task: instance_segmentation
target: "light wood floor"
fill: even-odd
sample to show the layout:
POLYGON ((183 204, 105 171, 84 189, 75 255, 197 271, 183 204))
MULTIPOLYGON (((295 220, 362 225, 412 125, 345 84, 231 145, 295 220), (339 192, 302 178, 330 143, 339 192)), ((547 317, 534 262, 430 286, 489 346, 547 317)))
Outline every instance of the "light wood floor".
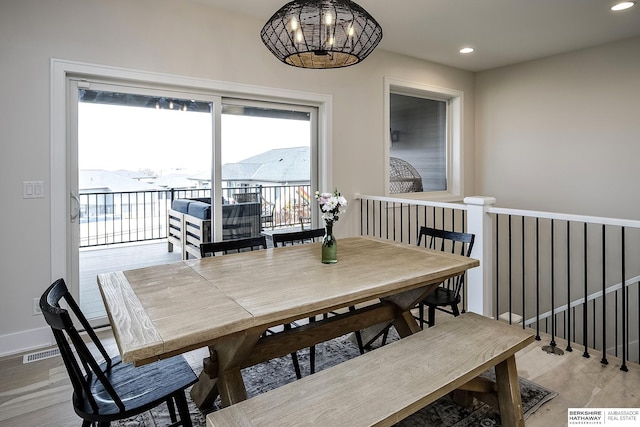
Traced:
MULTIPOLYGON (((567 408, 609 408, 616 407, 640 408, 640 366, 631 364, 627 373, 620 370, 620 361, 608 355, 609 365, 604 367, 600 362, 601 355, 593 353, 589 359, 582 357, 582 348, 560 356, 548 354, 541 349, 548 343, 548 339, 535 342, 517 354, 517 363, 519 375, 558 392, 558 396, 544 405, 526 421, 528 427, 559 427, 567 425, 567 408)), ((0 358, 0 426, 28 427, 33 426, 81 426, 80 420, 74 413, 70 402, 71 388, 63 363, 59 357, 23 364, 22 355, 0 358)), ((99 333, 110 351, 117 351, 110 330, 99 333)), ((206 350, 202 349, 187 354, 188 360, 199 363, 206 354, 206 350)), ((566 344, 558 341, 558 347, 564 349, 566 344)), ((439 316, 444 321, 451 316, 439 316)))

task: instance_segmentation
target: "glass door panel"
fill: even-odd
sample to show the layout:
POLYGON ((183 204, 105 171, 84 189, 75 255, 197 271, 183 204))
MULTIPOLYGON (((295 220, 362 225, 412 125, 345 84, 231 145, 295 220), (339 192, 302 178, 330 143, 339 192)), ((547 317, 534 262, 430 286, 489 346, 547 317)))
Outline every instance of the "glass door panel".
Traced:
POLYGON ((197 197, 211 199, 211 173, 213 138, 213 101, 187 94, 98 84, 81 84, 77 91, 77 163, 73 165, 72 190, 79 213, 72 225, 75 245, 71 258, 76 266, 80 306, 84 313, 99 324, 106 323, 106 316, 95 278, 101 272, 118 271, 177 261, 181 259, 181 252, 167 243, 167 213, 174 198, 197 197))
POLYGON ((221 119, 221 192, 223 200, 223 215, 222 233, 224 239, 240 238, 259 233, 269 234, 277 229, 291 229, 311 226, 312 187, 315 183, 314 153, 315 149, 315 109, 296 106, 223 100, 221 119), (261 214, 258 223, 237 218, 233 212, 242 215, 236 206, 249 206, 254 203, 261 214), (236 224, 250 225, 239 230, 236 224))

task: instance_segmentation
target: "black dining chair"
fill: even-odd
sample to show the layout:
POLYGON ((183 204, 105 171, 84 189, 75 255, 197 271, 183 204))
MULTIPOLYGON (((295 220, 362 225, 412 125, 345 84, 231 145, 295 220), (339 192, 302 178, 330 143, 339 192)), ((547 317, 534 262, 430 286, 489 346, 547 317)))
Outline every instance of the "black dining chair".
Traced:
MULTIPOLYGON (((427 306, 428 310, 428 316, 426 322, 430 328, 435 325, 435 311, 438 310, 457 316, 461 315, 458 306, 460 302, 460 293, 464 286, 465 273, 453 277, 441 283, 439 287, 418 304, 419 314, 418 319, 422 328, 425 322, 424 315, 424 307, 427 306)), ((475 234, 460 232, 456 232, 438 229, 423 226, 419 229, 417 244, 436 250, 444 251, 469 257, 472 250, 475 238, 475 234)))
MULTIPOLYGON (((201 257, 211 256, 215 256, 216 253, 223 254, 236 253, 244 251, 250 251, 264 249, 268 248, 265 236, 258 236, 260 237, 255 237, 216 242, 204 243, 200 245, 201 257)), ((292 361, 297 379, 302 377, 298 359, 296 351, 291 354, 292 361)), ((282 326, 286 330, 291 329, 292 325, 290 324, 286 324, 282 326)), ((265 336, 274 332, 269 328, 264 335, 265 336)))
POLYGON ((222 254, 235 253, 245 251, 252 251, 258 249, 267 249, 267 244, 265 236, 259 236, 257 237, 253 237, 240 239, 228 240, 217 242, 202 243, 200 246, 201 257, 211 256, 215 256, 216 253, 222 254))
POLYGON ((273 233, 272 237, 273 241, 274 247, 295 245, 300 244, 318 241, 323 237, 325 232, 324 228, 320 228, 316 229, 309 229, 300 231, 277 233, 273 233))
POLYGON ((73 390, 72 399, 75 413, 83 419, 82 427, 87 427, 97 423, 98 427, 109 426, 111 422, 132 417, 166 402, 169 410, 172 426, 192 426, 185 394, 185 389, 196 382, 197 377, 182 355, 138 367, 121 361, 120 356, 110 357, 94 331, 69 292, 63 279, 58 279, 45 291, 40 300, 40 307, 47 323, 51 328, 72 384, 73 390), (102 358, 105 362, 98 362, 76 328, 68 310, 60 306, 61 299, 65 303, 78 320, 102 358), (180 422, 176 416, 176 406, 180 417, 180 422))
MULTIPOLYGON (((325 235, 325 228, 319 228, 317 229, 312 229, 292 232, 276 233, 272 235, 274 247, 284 246, 288 246, 307 243, 318 241, 325 235)), ((315 371, 315 346, 311 346, 309 350, 310 352, 310 372, 312 375, 315 371)), ((364 353, 364 348, 362 342, 360 331, 354 331, 361 355, 364 353)), ((324 313, 322 317, 328 318, 329 314, 337 314, 335 313, 324 313)), ((309 319, 309 323, 315 321, 315 316, 310 318, 309 319)), ((355 306, 350 306, 349 308, 350 312, 355 310, 355 306)))

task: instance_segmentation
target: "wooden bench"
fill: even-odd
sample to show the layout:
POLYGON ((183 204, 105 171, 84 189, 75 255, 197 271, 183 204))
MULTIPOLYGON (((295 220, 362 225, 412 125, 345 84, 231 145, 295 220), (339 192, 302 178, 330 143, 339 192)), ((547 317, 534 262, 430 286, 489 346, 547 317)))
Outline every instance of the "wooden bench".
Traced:
POLYGON ((207 420, 207 427, 240 426, 300 426, 304 425, 387 426, 394 424, 454 390, 456 400, 468 403, 470 397, 475 396, 499 407, 503 426, 524 426, 522 406, 515 357, 515 353, 533 341, 533 333, 472 313, 465 313, 458 317, 317 373, 209 414, 207 420), (496 372, 496 383, 477 376, 493 367, 496 372))

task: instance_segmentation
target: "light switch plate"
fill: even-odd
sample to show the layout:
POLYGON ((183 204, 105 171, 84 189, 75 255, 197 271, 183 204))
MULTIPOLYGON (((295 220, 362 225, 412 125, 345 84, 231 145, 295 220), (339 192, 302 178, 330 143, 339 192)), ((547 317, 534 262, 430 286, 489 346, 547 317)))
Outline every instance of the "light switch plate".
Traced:
POLYGON ((44 198, 44 181, 23 181, 23 199, 38 198, 44 198))

